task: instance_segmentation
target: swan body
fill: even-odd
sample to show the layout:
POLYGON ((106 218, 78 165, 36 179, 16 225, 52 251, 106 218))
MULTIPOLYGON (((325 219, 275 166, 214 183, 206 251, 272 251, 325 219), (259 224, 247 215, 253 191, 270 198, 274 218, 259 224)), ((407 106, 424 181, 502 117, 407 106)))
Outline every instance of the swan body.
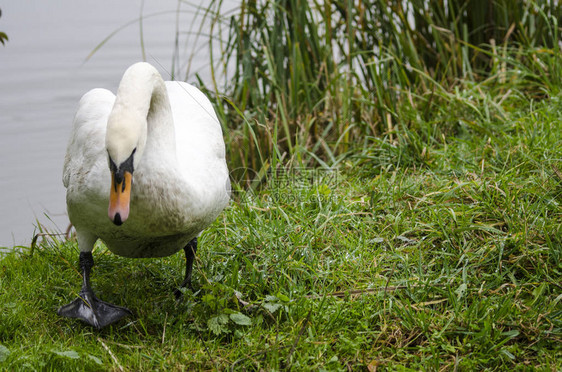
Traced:
POLYGON ((63 183, 67 190, 67 209, 70 220, 75 227, 81 255, 80 265, 89 260, 82 258, 91 252, 97 239, 101 239, 113 253, 127 257, 160 257, 173 254, 186 247, 215 219, 228 203, 230 186, 225 156, 225 148, 221 126, 210 102, 200 90, 186 83, 173 81, 164 82, 157 70, 149 64, 141 62, 133 65, 124 73, 116 95, 106 89, 92 89, 81 98, 68 145, 63 170, 63 183))
MULTIPOLYGON (((121 84, 132 84, 142 77, 149 81, 129 91, 121 85, 118 93, 131 93, 132 107, 118 107, 113 93, 104 89, 94 89, 83 96, 79 104, 64 164, 63 182, 67 190, 67 206, 69 217, 76 229, 81 250, 91 250, 92 239, 101 238, 110 250, 119 255, 129 257, 160 257, 176 253, 215 219, 228 202, 229 182, 221 127, 210 102, 198 89, 186 83, 174 81, 163 83, 157 71, 150 64, 140 63, 134 65, 127 71, 121 84), (113 109, 146 111, 161 110, 165 113, 150 114, 144 127, 130 128, 139 132, 146 131, 145 148, 134 171, 129 217, 124 225, 116 226, 107 216, 111 182, 106 145, 108 121, 113 109), (154 102, 149 108, 139 106, 149 104, 154 84, 162 83, 160 89, 165 88, 170 103, 154 102)), ((127 112, 114 114, 119 121, 127 112)), ((114 131, 115 135, 131 135, 114 131)), ((130 154, 119 154, 123 159, 130 154)))

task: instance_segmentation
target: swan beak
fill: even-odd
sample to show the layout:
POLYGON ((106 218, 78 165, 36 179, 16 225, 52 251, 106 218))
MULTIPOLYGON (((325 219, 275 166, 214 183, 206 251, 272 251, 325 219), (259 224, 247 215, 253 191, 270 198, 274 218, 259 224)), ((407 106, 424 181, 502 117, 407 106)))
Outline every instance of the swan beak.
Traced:
POLYGON ((132 173, 125 171, 120 179, 116 180, 114 172, 111 173, 112 177, 108 215, 113 223, 118 226, 127 220, 129 213, 129 209, 132 181, 132 173))

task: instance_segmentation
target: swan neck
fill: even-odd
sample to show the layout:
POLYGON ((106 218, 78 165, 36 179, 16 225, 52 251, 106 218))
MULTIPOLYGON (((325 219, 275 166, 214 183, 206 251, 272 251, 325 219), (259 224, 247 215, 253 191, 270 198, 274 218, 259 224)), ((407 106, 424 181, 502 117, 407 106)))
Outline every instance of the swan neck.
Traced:
POLYGON ((154 68, 134 69, 135 65, 126 71, 119 86, 115 106, 118 108, 135 111, 135 114, 148 119, 152 116, 156 115, 161 118, 162 114, 171 118, 171 112, 167 93, 164 81, 160 75, 154 68))
POLYGON ((139 131, 139 138, 144 151, 139 151, 147 156, 152 153, 157 156, 169 158, 170 156, 175 157, 175 136, 173 119, 165 83, 156 69, 147 63, 139 63, 130 67, 125 73, 118 88, 116 100, 113 112, 116 126, 126 126, 135 131, 139 131), (139 125, 131 125, 130 121, 135 121, 139 125))

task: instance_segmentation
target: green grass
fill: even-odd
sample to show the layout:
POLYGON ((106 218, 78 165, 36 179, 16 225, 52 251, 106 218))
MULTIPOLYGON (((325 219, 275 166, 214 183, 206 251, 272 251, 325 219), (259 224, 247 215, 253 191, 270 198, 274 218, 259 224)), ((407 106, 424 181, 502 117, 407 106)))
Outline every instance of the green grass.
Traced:
POLYGON ((202 236, 195 269, 195 293, 186 290, 184 300, 176 302, 170 291, 183 279, 183 255, 162 259, 131 260, 110 254, 101 244, 94 251, 93 287, 102 299, 132 308, 134 316, 101 332, 56 315, 56 309, 76 296, 80 283, 77 242, 46 239, 33 251, 7 253, 0 263, 0 369, 11 370, 174 370, 213 369, 372 370, 376 368, 396 370, 494 370, 517 369, 560 370, 562 366, 562 175, 561 98, 556 98, 505 112, 506 120, 498 120, 483 134, 477 126, 464 125, 455 136, 429 147, 421 160, 412 156, 412 146, 388 135, 342 163, 339 171, 300 169, 272 174, 257 192, 237 192, 231 205, 202 236))

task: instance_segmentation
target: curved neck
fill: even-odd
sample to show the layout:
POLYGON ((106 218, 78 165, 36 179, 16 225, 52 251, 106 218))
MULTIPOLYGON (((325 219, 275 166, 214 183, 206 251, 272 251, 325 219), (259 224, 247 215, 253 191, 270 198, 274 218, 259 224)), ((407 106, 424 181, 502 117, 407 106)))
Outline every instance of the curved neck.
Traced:
POLYGON ((152 66, 146 63, 137 63, 129 68, 124 74, 118 89, 113 112, 121 112, 123 117, 135 117, 142 121, 146 121, 146 125, 142 125, 139 130, 144 132, 141 136, 146 138, 146 144, 143 153, 144 162, 148 161, 150 157, 155 156, 162 161, 170 161, 175 160, 176 149, 175 144, 175 134, 172 113, 165 84, 157 70, 152 66))

